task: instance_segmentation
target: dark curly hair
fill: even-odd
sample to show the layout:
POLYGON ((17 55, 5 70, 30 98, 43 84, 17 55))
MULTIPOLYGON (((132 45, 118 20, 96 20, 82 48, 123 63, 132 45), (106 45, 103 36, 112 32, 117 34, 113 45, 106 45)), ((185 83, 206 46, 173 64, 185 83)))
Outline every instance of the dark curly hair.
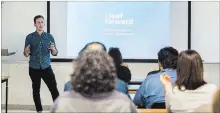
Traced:
POLYGON ((115 89, 116 85, 116 71, 112 58, 104 51, 84 51, 75 61, 75 70, 72 75, 71 80, 73 88, 74 91, 78 92, 84 96, 92 96, 96 94, 100 94, 104 93, 111 92, 115 89))
POLYGON ((158 59, 163 68, 164 69, 168 68, 172 69, 176 69, 177 68, 177 64, 178 54, 179 54, 177 50, 172 47, 164 47, 166 48, 162 48, 158 53, 158 59))
POLYGON ((110 50, 109 51, 108 54, 112 57, 115 64, 116 68, 120 67, 123 61, 121 53, 119 49, 120 48, 116 48, 112 47, 108 49, 110 50))

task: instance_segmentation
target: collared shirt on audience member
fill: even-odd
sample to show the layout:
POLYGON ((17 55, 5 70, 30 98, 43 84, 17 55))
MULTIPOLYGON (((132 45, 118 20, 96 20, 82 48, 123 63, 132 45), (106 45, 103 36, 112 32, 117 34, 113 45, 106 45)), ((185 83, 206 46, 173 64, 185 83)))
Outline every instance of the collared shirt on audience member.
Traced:
POLYGON ((160 84, 160 75, 163 73, 165 73, 169 75, 171 79, 172 83, 174 83, 176 79, 176 69, 177 63, 178 51, 172 47, 164 47, 166 48, 162 48, 158 53, 158 59, 160 67, 161 67, 162 65, 163 69, 156 73, 151 74, 147 76, 141 85, 136 93, 133 101, 136 105, 140 106, 144 106, 147 108, 164 108, 165 110, 165 90, 162 84, 161 82, 160 84))

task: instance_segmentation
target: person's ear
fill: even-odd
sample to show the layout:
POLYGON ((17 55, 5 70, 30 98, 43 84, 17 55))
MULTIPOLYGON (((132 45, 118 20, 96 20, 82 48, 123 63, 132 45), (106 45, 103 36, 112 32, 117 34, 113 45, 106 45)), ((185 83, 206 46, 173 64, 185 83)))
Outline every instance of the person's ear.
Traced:
POLYGON ((163 70, 163 68, 160 64, 159 69, 162 70, 163 70))
POLYGON ((34 24, 34 27, 36 27, 35 21, 33 24, 34 24))
POLYGON ((158 62, 159 66, 159 70, 163 70, 163 67, 159 61, 158 62))

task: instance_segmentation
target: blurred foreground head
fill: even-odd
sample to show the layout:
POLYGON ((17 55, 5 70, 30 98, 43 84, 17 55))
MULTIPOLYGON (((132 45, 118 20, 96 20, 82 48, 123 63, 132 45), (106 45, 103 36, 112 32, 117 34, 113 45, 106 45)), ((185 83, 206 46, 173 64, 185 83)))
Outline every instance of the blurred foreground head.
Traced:
POLYGON ((101 51, 95 50, 93 51, 85 51, 81 54, 78 57, 75 61, 75 70, 72 75, 71 80, 73 86, 73 90, 83 95, 84 96, 91 96, 96 94, 112 92, 115 88, 116 82, 116 70, 112 59, 105 51, 101 51))

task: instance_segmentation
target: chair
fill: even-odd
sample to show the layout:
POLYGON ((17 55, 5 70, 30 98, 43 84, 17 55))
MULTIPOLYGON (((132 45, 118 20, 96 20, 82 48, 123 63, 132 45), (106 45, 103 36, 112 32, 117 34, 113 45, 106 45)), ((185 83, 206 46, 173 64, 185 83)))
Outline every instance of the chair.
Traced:
POLYGON ((162 103, 154 103, 151 107, 151 109, 166 109, 166 106, 164 102, 162 103))

